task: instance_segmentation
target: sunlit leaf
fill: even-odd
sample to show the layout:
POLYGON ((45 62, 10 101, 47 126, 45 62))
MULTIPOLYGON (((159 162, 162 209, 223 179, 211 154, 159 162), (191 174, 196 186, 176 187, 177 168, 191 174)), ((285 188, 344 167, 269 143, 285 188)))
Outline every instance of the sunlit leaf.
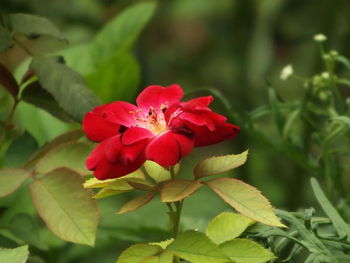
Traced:
POLYGON ((155 255, 162 251, 162 248, 158 246, 154 245, 144 244, 135 244, 124 250, 118 259, 116 263, 140 263, 144 260, 151 256, 155 255))
POLYGON ((22 246, 20 247, 15 248, 11 249, 5 248, 0 248, 0 261, 6 263, 25 263, 27 260, 29 255, 28 246, 22 246))
POLYGON ((62 144, 55 148, 54 148, 43 157, 36 165, 35 169, 37 173, 45 174, 57 168, 62 167, 67 167, 77 172, 82 175, 91 174, 91 172, 87 169, 85 165, 85 161, 93 149, 94 145, 86 142, 71 142, 62 144))
POLYGON ((220 174, 236 168, 242 165, 246 162, 247 158, 248 150, 240 154, 236 154, 221 156, 210 157, 210 158, 203 160, 196 165, 194 172, 196 178, 198 178, 220 174))
POLYGON ((157 182, 161 182, 166 181, 171 179, 171 176, 169 171, 155 162, 151 161, 147 161, 144 163, 144 167, 147 172, 147 174, 151 177, 157 182))
POLYGON ((132 178, 139 179, 145 179, 145 177, 142 171, 139 169, 125 176, 117 178, 104 180, 98 180, 98 179, 94 177, 89 179, 85 182, 84 183, 84 187, 87 188, 101 188, 106 187, 114 182, 123 180, 128 179, 134 179, 132 178))
POLYGON ((31 176, 30 172, 27 171, 23 169, 9 168, 5 168, 7 169, 0 170, 0 197, 3 197, 8 195, 12 193, 16 190, 21 186, 23 182, 31 176))
POLYGON ((172 238, 170 239, 159 242, 153 242, 148 244, 153 245, 157 245, 164 249, 166 249, 168 245, 169 245, 175 240, 172 238))
POLYGON ((79 174, 67 168, 59 168, 40 178, 36 178, 36 180, 30 184, 30 190, 33 202, 39 214, 53 233, 64 240, 68 241, 92 246, 94 243, 98 219, 98 211, 96 203, 92 198, 92 194, 91 190, 82 188, 83 180, 79 174))
POLYGON ((194 231, 187 231, 180 234, 167 248, 167 250, 173 252, 177 256, 193 263, 226 263, 229 261, 228 257, 224 254, 222 250, 205 235, 202 233, 194 231))
POLYGON ((255 222, 249 218, 240 214, 227 212, 223 212, 217 216, 211 221, 209 223, 206 229, 206 235, 213 241, 217 244, 220 244, 226 241, 231 240, 241 235, 246 229, 249 226, 255 222))
POLYGON ((84 80, 79 74, 60 62, 53 58, 34 58, 30 66, 30 67, 37 76, 41 86, 51 94, 63 109, 73 117, 77 121, 81 122, 87 111, 90 111, 96 106, 100 104, 100 102, 96 96, 88 89, 84 80))
POLYGON ((172 202, 179 201, 185 198, 186 198, 192 194, 201 187, 201 183, 199 181, 193 180, 186 180, 174 179, 176 180, 171 180, 164 183, 160 191, 160 195, 162 203, 163 202, 172 202))
POLYGON ((129 212, 134 211, 140 208, 145 205, 152 200, 155 194, 156 193, 151 192, 139 196, 129 201, 125 204, 119 209, 118 214, 123 214, 129 212))
MULTIPOLYGON (((16 98, 19 91, 19 87, 13 75, 5 66, 0 63, 0 86, 2 86, 15 98, 16 98)), ((0 31, 1 33, 1 29, 0 27, 0 31)), ((0 32, 0 36, 1 38, 1 34, 0 32)))
POLYGON ((163 251, 162 253, 156 256, 152 256, 148 257, 145 259, 140 262, 142 263, 173 263, 173 257, 174 257, 172 253, 167 251, 163 251))
POLYGON ((274 254, 270 251, 264 248, 264 247, 257 243, 247 239, 237 239, 228 241, 220 245, 220 247, 225 253, 233 262, 242 263, 262 263, 266 262, 275 258, 274 254))
POLYGON ((206 186, 207 185, 219 196, 227 203, 234 208, 239 212, 248 217, 259 222, 269 225, 274 226, 284 227, 284 226, 277 217, 274 212, 274 210, 267 199, 254 187, 243 182, 239 180, 230 178, 218 178, 205 182, 206 186))

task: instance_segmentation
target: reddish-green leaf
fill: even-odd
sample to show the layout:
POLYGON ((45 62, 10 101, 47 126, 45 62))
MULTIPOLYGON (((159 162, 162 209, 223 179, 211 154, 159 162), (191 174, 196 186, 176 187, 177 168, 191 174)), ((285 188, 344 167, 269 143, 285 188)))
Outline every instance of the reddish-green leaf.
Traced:
POLYGON ((82 188, 83 180, 80 175, 72 170, 65 168, 61 168, 53 171, 36 180, 30 184, 30 190, 33 202, 39 214, 51 231, 63 240, 92 246, 94 243, 98 219, 98 211, 96 203, 92 198, 92 190, 82 188))
POLYGON ((222 156, 217 156, 208 158, 199 162, 195 168, 194 173, 196 178, 198 178, 215 175, 223 173, 236 168, 242 165, 246 162, 248 151, 248 150, 240 154, 234 154, 222 156))
POLYGON ((31 168, 44 156, 51 150, 56 147, 62 144, 78 140, 80 138, 84 135, 83 131, 81 129, 77 129, 77 130, 70 131, 66 133, 60 135, 54 139, 50 142, 49 142, 42 147, 32 156, 31 157, 24 166, 27 170, 31 168))
POLYGON ((3 197, 8 195, 12 193, 20 187, 25 180, 29 178, 31 174, 27 171, 22 169, 8 168, 6 169, 0 170, 0 197, 3 197))
POLYGON ((186 198, 192 194, 200 187, 201 187, 201 183, 199 181, 191 180, 186 180, 174 179, 176 180, 172 180, 165 182, 161 189, 160 193, 161 201, 164 202, 173 202, 181 200, 185 198, 186 198))
POLYGON ((91 174, 91 173, 85 166, 85 161, 93 149, 94 145, 86 142, 71 142, 62 144, 55 148, 51 149, 36 165, 35 169, 37 173, 45 174, 57 168, 62 167, 67 167, 77 172, 82 175, 91 174))
POLYGON ((152 200, 155 194, 156 193, 151 192, 139 196, 131 200, 122 206, 118 212, 118 214, 123 214, 129 212, 134 211, 140 208, 145 205, 152 200))
POLYGON ((274 210, 267 199, 254 187, 243 182, 239 180, 230 178, 218 178, 205 182, 206 186, 207 185, 219 196, 227 203, 241 213, 246 216, 252 219, 267 225, 275 226, 284 227, 284 226, 277 217, 274 212, 274 210))

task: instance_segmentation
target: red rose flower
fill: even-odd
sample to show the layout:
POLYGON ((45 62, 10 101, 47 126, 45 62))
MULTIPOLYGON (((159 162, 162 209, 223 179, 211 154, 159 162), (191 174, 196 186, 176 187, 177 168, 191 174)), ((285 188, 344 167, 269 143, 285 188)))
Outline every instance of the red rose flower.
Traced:
POLYGON ((149 86, 140 93, 136 100, 137 106, 125 102, 119 101, 96 107, 92 112, 88 112, 83 121, 83 129, 89 139, 99 143, 88 158, 86 162, 87 169, 94 170, 94 175, 101 180, 120 177, 128 174, 136 170, 147 160, 152 160, 164 167, 172 166, 179 162, 181 158, 189 154, 193 147, 214 144, 235 137, 239 131, 239 127, 226 122, 225 117, 211 111, 208 106, 214 98, 210 96, 197 98, 182 103, 183 91, 178 85, 172 85, 168 87, 156 86, 149 86))

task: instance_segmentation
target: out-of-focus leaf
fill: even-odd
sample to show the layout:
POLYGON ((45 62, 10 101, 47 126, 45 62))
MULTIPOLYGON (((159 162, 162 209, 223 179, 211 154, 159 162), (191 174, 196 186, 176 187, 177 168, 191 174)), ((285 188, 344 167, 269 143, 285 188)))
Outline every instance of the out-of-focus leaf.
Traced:
POLYGON ((336 60, 343 64, 346 68, 350 70, 350 63, 349 59, 343 56, 338 55, 336 58, 336 60))
POLYGON ((21 94, 21 99, 48 112, 59 119, 63 121, 68 122, 72 121, 72 119, 60 106, 54 98, 49 92, 42 88, 42 87, 38 81, 36 81, 31 83, 25 88, 21 94))
POLYGON ((161 252, 162 248, 158 246, 154 245, 144 244, 136 244, 131 246, 125 250, 123 252, 118 259, 116 263, 140 263, 144 260, 151 256, 155 255, 161 252))
POLYGON ((106 63, 102 64, 92 73, 86 76, 86 79, 89 87, 96 92, 103 101, 108 102, 118 100, 122 100, 127 101, 133 98, 136 94, 137 89, 139 82, 140 70, 139 66, 137 62, 133 57, 133 56, 125 52, 121 52, 111 57, 106 63))
POLYGON ((240 263, 262 263, 266 262, 275 258, 274 254, 270 251, 264 248, 264 247, 257 243, 247 239, 237 239, 228 241, 220 245, 220 247, 229 257, 233 262, 240 263))
POLYGON ((41 86, 51 94, 62 108, 76 120, 81 122, 84 117, 86 112, 90 111, 100 103, 97 97, 88 89, 84 80, 80 75, 65 65, 52 58, 34 58, 30 66, 30 67, 37 76, 41 86))
POLYGON ((35 167, 36 173, 44 174, 49 172, 57 168, 61 167, 65 167, 69 168, 82 175, 92 174, 85 166, 85 161, 93 149, 94 145, 86 142, 67 142, 69 143, 62 144, 56 147, 51 149, 48 153, 39 160, 35 167))
POLYGON ((7 168, 7 169, 0 170, 0 197, 3 197, 8 195, 12 193, 20 187, 25 180, 29 178, 31 174, 27 171, 22 169, 11 168, 7 168))
POLYGON ((0 25, 0 52, 4 51, 11 47, 13 45, 11 32, 7 29, 0 25))
POLYGON ((9 147, 6 153, 5 158, 5 164, 10 167, 19 167, 23 165, 38 148, 38 144, 34 137, 30 134, 30 133, 26 132, 14 140, 9 147))
POLYGON ((160 197, 162 202, 172 202, 179 201, 186 198, 192 194, 201 187, 201 183, 199 181, 193 180, 183 180, 177 179, 175 180, 171 180, 164 183, 160 191, 160 197))
POLYGON ((11 249, 5 248, 0 248, 0 258, 1 262, 12 263, 25 263, 28 258, 29 255, 28 246, 23 246, 15 248, 11 249))
POLYGON ((27 243, 36 247, 43 250, 47 250, 48 246, 40 240, 39 231, 38 227, 30 216, 22 213, 23 214, 18 214, 13 217, 10 223, 9 228, 13 234, 27 243))
POLYGON ((277 94, 275 90, 273 88, 269 88, 268 92, 269 98, 269 103, 273 112, 275 120, 276 125, 278 130, 281 134, 283 133, 283 129, 285 121, 283 116, 281 112, 280 105, 281 104, 277 94))
POLYGON ((236 154, 221 156, 216 156, 203 160, 196 165, 194 172, 196 178, 198 178, 215 175, 223 173, 236 168, 242 165, 246 162, 248 153, 248 150, 240 154, 236 154))
POLYGON ((144 2, 133 6, 127 9, 110 22, 101 30, 93 41, 90 51, 94 59, 93 60, 102 64, 117 52, 129 50, 145 25, 150 19, 155 9, 156 5, 154 2, 144 2))
POLYGON ((226 263, 230 261, 229 259, 218 246, 211 241, 205 234, 199 232, 193 231, 187 231, 182 233, 168 246, 166 250, 173 252, 177 256, 191 262, 196 263, 226 263))
POLYGON ((206 186, 207 185, 219 196, 228 204, 244 215, 252 219, 267 225, 282 227, 285 227, 276 216, 273 208, 269 202, 257 189, 252 186, 245 183, 239 180, 231 178, 218 178, 205 182, 206 186))
POLYGON ((28 14, 10 14, 8 17, 11 29, 11 32, 24 34, 27 38, 36 38, 42 35, 46 35, 51 36, 59 40, 63 41, 65 39, 58 28, 51 21, 46 18, 34 15, 28 14))
POLYGON ((346 223, 328 199, 322 190, 319 184, 315 178, 311 178, 311 184, 315 195, 320 205, 332 222, 335 229, 340 237, 346 237, 346 238, 350 243, 350 225, 346 223))
POLYGON ((341 122, 348 127, 349 130, 350 128, 350 117, 346 116, 339 116, 331 118, 332 120, 336 120, 341 122))
POLYGON ((118 214, 123 214, 129 212, 134 211, 140 208, 145 205, 152 200, 155 194, 154 192, 150 192, 139 196, 131 200, 125 204, 119 209, 118 214))
POLYGON ((206 234, 215 244, 220 244, 226 241, 231 240, 241 235, 245 230, 249 226, 255 222, 249 218, 240 214, 227 212, 223 212, 217 216, 211 221, 209 223, 206 230, 206 234))
MULTIPOLYGON (((3 86, 15 99, 17 96, 19 91, 19 87, 17 83, 17 82, 12 74, 5 66, 0 63, 0 86, 3 86)), ((0 27, 0 31, 1 33, 1 29, 0 27)), ((1 40, 1 36, 0 34, 0 38, 1 40)))
POLYGON ((98 211, 96 203, 92 198, 92 190, 82 188, 83 180, 79 174, 67 168, 59 168, 40 178, 36 178, 36 180, 30 184, 30 190, 33 202, 39 214, 51 231, 59 237, 67 241, 93 246, 95 238, 98 219, 98 211))
POLYGON ((81 129, 77 129, 65 133, 58 136, 50 142, 41 147, 35 154, 31 156, 31 157, 24 166, 27 170, 31 168, 44 156, 51 150, 56 147, 62 144, 77 140, 83 136, 84 134, 82 130, 81 129))

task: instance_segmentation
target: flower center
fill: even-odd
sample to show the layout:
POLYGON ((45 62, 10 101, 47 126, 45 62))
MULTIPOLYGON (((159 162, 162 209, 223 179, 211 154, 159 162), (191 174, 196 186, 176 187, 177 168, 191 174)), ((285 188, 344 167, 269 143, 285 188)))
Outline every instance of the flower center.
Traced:
POLYGON ((150 106, 150 110, 147 115, 140 109, 139 109, 135 112, 129 112, 134 115, 134 118, 136 122, 136 127, 141 127, 147 129, 153 133, 153 134, 157 135, 167 130, 167 125, 164 116, 164 112, 166 108, 166 105, 161 105, 159 109, 154 108, 150 106))

